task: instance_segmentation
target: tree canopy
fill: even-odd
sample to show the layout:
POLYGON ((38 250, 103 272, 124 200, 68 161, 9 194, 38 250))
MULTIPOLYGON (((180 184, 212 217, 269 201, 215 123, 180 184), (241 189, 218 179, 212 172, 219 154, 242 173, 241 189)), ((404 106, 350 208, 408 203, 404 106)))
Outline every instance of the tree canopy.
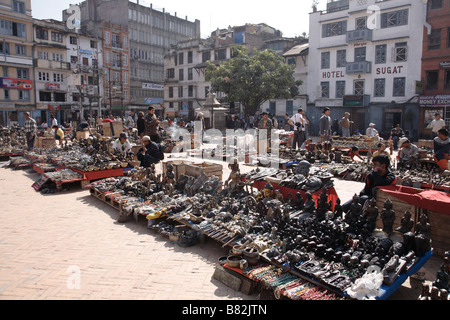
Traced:
POLYGON ((256 51, 249 55, 248 50, 240 45, 232 47, 233 58, 218 65, 208 61, 206 72, 206 80, 211 82, 211 92, 224 92, 228 102, 239 102, 243 104, 245 114, 255 114, 264 102, 273 99, 279 98, 288 99, 293 98, 299 93, 298 86, 301 85, 301 81, 295 81, 294 74, 294 66, 284 63, 283 58, 271 50, 256 51))

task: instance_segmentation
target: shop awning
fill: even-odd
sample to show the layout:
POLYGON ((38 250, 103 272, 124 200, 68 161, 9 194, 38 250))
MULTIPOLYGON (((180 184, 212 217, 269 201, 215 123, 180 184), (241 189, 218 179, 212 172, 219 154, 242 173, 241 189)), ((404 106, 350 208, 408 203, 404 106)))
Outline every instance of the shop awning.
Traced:
POLYGON ((400 186, 389 186, 385 187, 379 187, 379 189, 394 197, 411 204, 420 208, 425 209, 436 212, 450 214, 450 194, 441 191, 429 189, 424 190, 416 189, 410 187, 400 186))

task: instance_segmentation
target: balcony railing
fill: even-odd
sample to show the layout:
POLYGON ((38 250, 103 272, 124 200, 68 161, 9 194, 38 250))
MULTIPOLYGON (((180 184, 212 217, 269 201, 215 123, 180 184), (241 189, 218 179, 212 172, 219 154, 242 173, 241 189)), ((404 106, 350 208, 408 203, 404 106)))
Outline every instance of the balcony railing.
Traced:
POLYGON ((66 62, 59 61, 55 61, 42 59, 34 59, 34 66, 37 68, 51 69, 62 70, 70 70, 70 64, 66 62))
POLYGON ((336 1, 330 0, 329 1, 327 4, 327 13, 335 12, 349 9, 349 0, 340 0, 336 1))
POLYGON ((372 41, 373 30, 369 29, 359 29, 361 30, 356 30, 348 31, 347 34, 347 38, 346 38, 348 43, 352 42, 363 41, 372 41))
POLYGON ((371 73, 372 71, 372 62, 368 61, 363 61, 359 62, 347 62, 346 69, 346 73, 348 74, 352 74, 371 73))

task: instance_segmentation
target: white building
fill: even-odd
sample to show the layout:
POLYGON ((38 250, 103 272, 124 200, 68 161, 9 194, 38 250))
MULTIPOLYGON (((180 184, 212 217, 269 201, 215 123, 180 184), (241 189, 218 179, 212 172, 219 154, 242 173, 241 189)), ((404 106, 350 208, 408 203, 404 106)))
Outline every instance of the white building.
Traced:
POLYGON ((418 134, 416 125, 419 116, 415 83, 421 80, 421 61, 423 34, 423 28, 425 21, 425 8, 423 2, 418 0, 398 0, 394 1, 368 0, 357 1, 341 0, 328 2, 326 11, 315 11, 310 14, 310 46, 308 79, 309 113, 312 117, 312 134, 318 134, 318 121, 324 107, 330 107, 332 119, 340 119, 345 112, 350 112, 352 120, 356 122, 351 131, 359 130, 363 134, 370 121, 374 122, 379 131, 388 135, 391 128, 398 123, 412 135, 418 134))

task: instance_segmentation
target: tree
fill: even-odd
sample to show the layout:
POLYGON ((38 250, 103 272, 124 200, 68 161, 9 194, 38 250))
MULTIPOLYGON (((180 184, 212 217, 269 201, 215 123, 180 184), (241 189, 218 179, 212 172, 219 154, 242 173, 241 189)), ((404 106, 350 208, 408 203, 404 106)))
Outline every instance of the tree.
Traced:
POLYGON ((294 66, 285 64, 282 57, 270 50, 260 51, 256 51, 251 55, 249 55, 247 49, 241 46, 233 46, 231 49, 233 54, 233 58, 219 65, 215 65, 209 61, 207 63, 206 76, 206 80, 211 82, 211 92, 224 92, 227 102, 239 102, 243 105, 245 114, 255 114, 263 103, 268 100, 279 98, 289 99, 297 96, 299 92, 298 87, 302 81, 295 81, 294 74, 294 66))

